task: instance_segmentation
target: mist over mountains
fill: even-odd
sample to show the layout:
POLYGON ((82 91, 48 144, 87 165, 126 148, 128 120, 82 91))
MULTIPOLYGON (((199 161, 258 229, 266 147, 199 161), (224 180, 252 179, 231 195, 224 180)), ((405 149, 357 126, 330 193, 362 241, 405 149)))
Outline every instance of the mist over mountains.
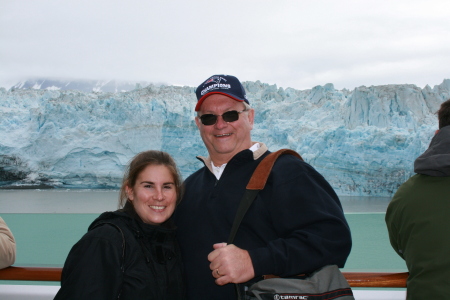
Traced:
POLYGON ((53 79, 30 79, 16 83, 11 89, 37 89, 60 90, 75 90, 87 93, 93 92, 102 93, 113 93, 130 91, 136 88, 140 88, 148 86, 151 82, 139 81, 128 81, 106 80, 101 81, 97 80, 75 80, 53 79))
MULTIPOLYGON (((194 156, 207 154, 194 122, 195 88, 140 83, 128 88, 117 82, 108 87, 97 83, 44 81, 34 83, 30 81, 7 89, 0 87, 0 187, 44 185, 59 188, 116 188, 120 186, 124 166, 138 152, 150 149, 167 151, 175 158, 184 178, 202 165, 194 156)), ((255 125, 252 132, 253 140, 263 142, 273 151, 283 148, 290 148, 299 152, 306 161, 323 174, 339 195, 368 196, 391 196, 403 182, 413 174, 413 161, 427 148, 438 125, 435 113, 442 102, 450 98, 450 79, 445 79, 442 83, 433 87, 427 86, 422 89, 414 85, 361 86, 352 90, 336 90, 331 83, 305 90, 285 89, 256 81, 243 83, 251 105, 256 111, 255 125)))

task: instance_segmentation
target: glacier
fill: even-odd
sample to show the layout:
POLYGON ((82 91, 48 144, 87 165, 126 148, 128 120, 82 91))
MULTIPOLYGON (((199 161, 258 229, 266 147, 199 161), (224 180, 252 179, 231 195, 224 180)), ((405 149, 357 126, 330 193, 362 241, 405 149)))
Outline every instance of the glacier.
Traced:
MULTIPOLYGON (((138 84, 132 90, 118 92, 91 92, 53 88, 42 89, 20 88, 0 89, 0 184, 1 188, 26 187, 82 188, 120 188, 124 166, 138 152, 150 149, 166 151, 174 157, 184 178, 202 166, 195 156, 207 154, 194 121, 195 87, 150 84, 144 87, 138 84)), ((243 82, 251 105, 256 111, 254 128, 252 132, 253 140, 263 142, 273 151, 287 147, 296 151, 325 177, 340 196, 371 196, 390 197, 404 181, 413 175, 413 161, 427 148, 438 125, 436 112, 442 102, 450 98, 450 79, 444 79, 442 83, 431 88, 428 84, 423 89, 411 84, 358 87, 353 90, 336 90, 331 83, 305 90, 278 87, 257 81, 243 82)))

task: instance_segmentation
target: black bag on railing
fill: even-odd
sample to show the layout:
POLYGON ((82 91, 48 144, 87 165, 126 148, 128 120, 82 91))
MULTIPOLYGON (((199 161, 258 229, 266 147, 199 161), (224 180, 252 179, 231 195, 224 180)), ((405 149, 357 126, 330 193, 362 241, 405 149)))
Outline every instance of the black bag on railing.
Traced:
MULTIPOLYGON (((236 284, 237 299, 254 300, 280 300, 284 299, 311 300, 355 300, 351 289, 347 281, 339 269, 336 265, 329 265, 321 268, 306 276, 297 276, 289 278, 272 278, 259 281, 250 286, 248 290, 244 292, 243 286, 236 284)), ((230 235, 227 243, 232 244, 240 224, 246 212, 255 198, 259 191, 263 189, 272 168, 279 156, 285 154, 290 154, 302 158, 297 152, 287 149, 282 149, 276 152, 271 153, 263 159, 255 170, 247 186, 234 220, 230 235)))

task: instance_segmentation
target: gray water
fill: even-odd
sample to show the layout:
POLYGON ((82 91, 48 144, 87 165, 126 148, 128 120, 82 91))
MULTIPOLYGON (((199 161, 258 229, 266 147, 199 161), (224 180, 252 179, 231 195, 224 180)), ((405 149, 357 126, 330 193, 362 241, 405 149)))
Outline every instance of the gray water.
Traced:
MULTIPOLYGON (((0 213, 73 213, 99 213, 116 210, 118 206, 119 190, 83 190, 49 189, 47 190, 0 190, 0 213)), ((341 196, 340 199, 345 213, 384 213, 391 198, 381 197, 373 197, 341 196)))

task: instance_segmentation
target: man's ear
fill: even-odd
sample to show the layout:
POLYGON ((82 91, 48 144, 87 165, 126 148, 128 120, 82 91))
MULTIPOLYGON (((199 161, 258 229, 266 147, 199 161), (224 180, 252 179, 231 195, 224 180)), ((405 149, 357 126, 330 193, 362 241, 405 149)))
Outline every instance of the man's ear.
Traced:
POLYGON ((435 136, 439 131, 439 129, 435 131, 435 136))
POLYGON ((197 116, 196 115, 195 120, 196 124, 199 129, 200 129, 201 122, 199 117, 197 116))
POLYGON ((254 109, 250 109, 248 112, 249 123, 253 126, 252 127, 253 129, 254 121, 254 113, 255 113, 254 109))

